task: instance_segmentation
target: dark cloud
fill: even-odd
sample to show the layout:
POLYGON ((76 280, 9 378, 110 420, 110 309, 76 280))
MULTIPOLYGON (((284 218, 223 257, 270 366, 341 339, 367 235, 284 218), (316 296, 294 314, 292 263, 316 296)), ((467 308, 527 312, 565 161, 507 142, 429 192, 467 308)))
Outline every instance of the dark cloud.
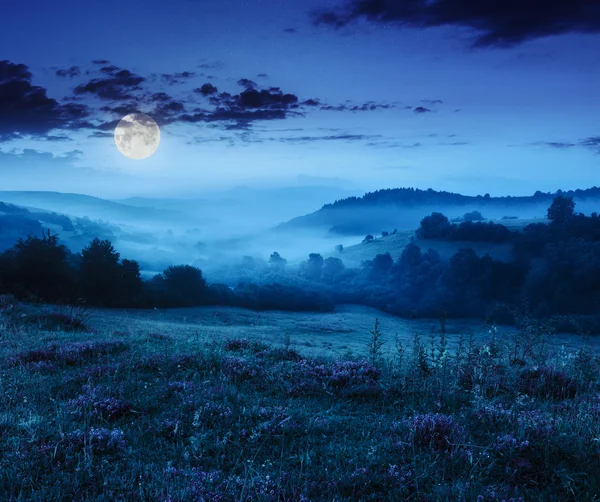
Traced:
POLYGON ((192 72, 185 71, 177 73, 169 74, 162 74, 161 76, 162 80, 166 82, 169 85, 173 85, 181 83, 194 77, 196 73, 192 72))
POLYGON ((565 150, 580 147, 589 149, 598 154, 600 154, 600 136, 590 137, 582 139, 576 142, 564 141, 539 141, 531 144, 537 146, 544 146, 549 147, 554 149, 565 150))
POLYGON ((566 142, 554 141, 549 141, 547 142, 540 142, 534 143, 535 145, 546 146, 557 149, 568 149, 577 146, 575 143, 566 142))
POLYGON ((586 148, 592 149, 596 153, 600 154, 600 136, 596 136, 598 137, 591 137, 580 141, 580 145, 586 148))
POLYGON ((381 138, 381 135, 348 134, 340 134, 338 135, 312 136, 307 136, 276 138, 272 138, 269 140, 290 143, 303 143, 337 141, 343 141, 350 142, 371 140, 381 138))
POLYGON ((119 67, 118 67, 114 65, 110 65, 101 68, 100 71, 107 74, 113 74, 120 70, 119 67))
POLYGON ((55 76, 73 78, 80 75, 81 71, 79 67, 76 66, 72 66, 66 69, 57 69, 55 73, 57 75, 55 76))
POLYGON ((207 84, 203 84, 200 88, 194 89, 194 92, 202 94, 204 96, 208 96, 216 94, 218 91, 217 87, 209 83, 205 83, 207 84))
POLYGON ((93 79, 86 84, 82 84, 73 89, 76 95, 90 94, 105 100, 130 100, 134 97, 132 93, 141 89, 139 85, 146 80, 145 78, 134 74, 128 70, 123 69, 113 66, 101 68, 101 71, 109 76, 105 78, 99 78, 93 79))
MULTIPOLYGON (((374 111, 380 109, 389 109, 396 108, 396 104, 377 103, 372 101, 370 101, 363 104, 355 105, 351 104, 329 105, 322 105, 319 109, 326 111, 337 111, 344 112, 349 111, 353 112, 362 111, 374 111)), ((321 103, 317 100, 310 100, 310 99, 302 103, 308 106, 319 106, 321 103)))
POLYGON ((337 8, 312 13, 313 21, 316 25, 324 24, 338 28, 343 27, 359 19, 364 19, 370 22, 420 28, 451 26, 470 28, 477 32, 474 43, 478 46, 512 46, 529 40, 551 35, 570 33, 600 33, 600 3, 596 0, 399 0, 346 0, 337 8))
POLYGON ((204 69, 221 69, 225 66, 224 63, 217 61, 218 62, 206 63, 202 63, 198 65, 199 68, 204 69))
POLYGON ((243 78, 237 81, 238 85, 239 85, 247 89, 255 89, 258 85, 253 81, 249 79, 243 78))
POLYGON ((317 99, 309 99, 304 101, 300 104, 307 106, 318 106, 321 104, 319 100, 317 99))
POLYGON ((268 74, 264 73, 261 73, 257 75, 257 77, 262 78, 268 78, 268 74))
POLYGON ((299 31, 295 28, 287 28, 283 30, 285 34, 286 33, 291 34, 295 34, 299 31))
POLYGON ((8 138, 23 135, 43 136, 53 129, 67 129, 79 127, 90 112, 86 106, 75 103, 60 103, 56 100, 48 97, 46 89, 32 84, 32 75, 27 66, 22 64, 16 64, 3 59, 0 63, 0 138, 8 138))
POLYGON ((107 60, 103 59, 100 59, 96 60, 92 60, 92 63, 96 65, 108 65, 110 62, 107 60))
POLYGON ((216 89, 210 83, 195 91, 207 97, 214 110, 206 110, 199 108, 192 114, 182 114, 177 120, 188 122, 230 122, 222 126, 226 129, 248 129, 253 122, 260 121, 284 119, 290 116, 302 116, 303 112, 300 108, 298 97, 290 93, 284 93, 278 86, 260 90, 251 86, 255 83, 246 79, 240 79, 238 83, 247 88, 238 94, 233 94, 226 92, 217 93, 216 89))
POLYGON ((164 92, 158 92, 153 94, 152 94, 149 99, 154 102, 163 102, 168 101, 172 99, 171 96, 164 92))
POLYGON ((12 80, 31 80, 32 75, 27 66, 23 64, 17 64, 3 59, 0 63, 0 82, 12 80))
POLYGON ((417 107, 415 107, 413 111, 414 111, 415 114, 422 114, 427 113, 433 111, 430 109, 425 107, 419 106, 417 107))
POLYGON ((443 104, 443 101, 439 99, 436 99, 432 100, 421 100, 421 102, 427 105, 439 105, 443 104))

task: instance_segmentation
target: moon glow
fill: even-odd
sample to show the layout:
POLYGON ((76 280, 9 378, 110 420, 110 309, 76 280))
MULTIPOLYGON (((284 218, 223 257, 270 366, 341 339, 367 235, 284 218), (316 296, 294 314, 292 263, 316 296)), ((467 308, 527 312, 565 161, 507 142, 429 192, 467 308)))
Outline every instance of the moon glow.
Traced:
POLYGON ((120 152, 126 157, 137 160, 146 158, 152 155, 158 147, 160 142, 160 130, 156 122, 148 115, 141 113, 132 113, 122 118, 115 129, 114 134, 115 143, 120 152))

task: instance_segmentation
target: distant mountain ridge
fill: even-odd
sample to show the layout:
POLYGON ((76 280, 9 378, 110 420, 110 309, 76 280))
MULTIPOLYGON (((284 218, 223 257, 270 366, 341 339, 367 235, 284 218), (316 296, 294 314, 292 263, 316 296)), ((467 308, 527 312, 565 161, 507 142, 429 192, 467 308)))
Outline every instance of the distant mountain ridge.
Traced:
POLYGON ((483 212, 485 217, 499 219, 504 216, 514 216, 508 212, 518 212, 520 218, 543 217, 546 209, 556 195, 560 194, 572 197, 579 205, 578 209, 582 211, 589 210, 594 201, 600 202, 600 188, 594 187, 583 190, 558 191, 554 193, 544 193, 540 191, 531 196, 512 196, 492 197, 488 195, 468 196, 450 192, 409 188, 384 189, 366 193, 361 197, 350 197, 326 204, 319 210, 278 225, 276 230, 310 229, 321 228, 335 234, 355 234, 379 232, 395 228, 402 229, 415 229, 423 217, 433 211, 445 212, 446 216, 456 217, 467 211, 478 210, 483 212))
POLYGON ((165 209, 143 208, 116 202, 101 198, 82 194, 45 191, 0 191, 0 201, 25 207, 40 209, 80 217, 86 216, 93 219, 108 219, 115 222, 119 222, 123 220, 132 220, 145 221, 155 219, 178 219, 179 213, 165 209))

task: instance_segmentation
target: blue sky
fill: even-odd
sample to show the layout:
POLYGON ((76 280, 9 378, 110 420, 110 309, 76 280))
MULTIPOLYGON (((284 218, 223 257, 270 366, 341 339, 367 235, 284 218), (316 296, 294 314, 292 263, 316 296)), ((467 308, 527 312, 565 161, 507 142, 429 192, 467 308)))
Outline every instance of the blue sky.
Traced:
POLYGON ((0 78, 0 164, 7 189, 53 189, 109 196, 148 194, 176 194, 247 184, 274 186, 323 182, 367 190, 397 186, 443 189, 469 194, 517 195, 598 185, 600 158, 600 8, 588 0, 507 2, 509 13, 478 9, 475 22, 469 0, 418 0, 418 15, 405 14, 405 0, 278 1, 274 0, 66 1, 58 3, 36 0, 10 5, 0 24, 0 43, 5 61, 0 78), (140 162, 127 159, 116 150, 111 134, 115 119, 137 110, 151 114, 161 124, 162 142, 155 155, 140 162), (31 100, 33 85, 45 92, 46 100, 31 100))

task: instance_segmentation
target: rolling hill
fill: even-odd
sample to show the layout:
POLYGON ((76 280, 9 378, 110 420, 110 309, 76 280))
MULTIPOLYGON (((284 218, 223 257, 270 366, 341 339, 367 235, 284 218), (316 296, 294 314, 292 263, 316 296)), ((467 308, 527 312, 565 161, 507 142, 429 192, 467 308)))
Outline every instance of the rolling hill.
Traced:
POLYGON ((548 193, 537 192, 531 196, 516 197, 467 196, 453 193, 407 188, 386 189, 368 193, 361 197, 350 197, 327 204, 317 211, 291 220, 278 226, 278 231, 309 229, 341 235, 355 235, 378 234, 385 230, 390 231, 395 228, 405 230, 416 228, 423 217, 435 211, 441 212, 450 218, 456 218, 469 211, 481 211, 488 219, 499 219, 505 216, 517 216, 521 218, 544 218, 547 208, 558 193, 572 197, 577 205, 577 210, 588 213, 600 209, 600 188, 594 188, 564 192, 548 193))
POLYGON ((171 210, 151 208, 145 208, 119 203, 96 197, 81 194, 39 191, 0 191, 0 201, 20 206, 56 212, 78 217, 88 217, 92 219, 99 219, 108 220, 115 223, 158 220, 163 221, 176 221, 181 217, 180 213, 171 210))
MULTIPOLYGON (((346 266, 354 267, 359 266, 362 261, 373 259, 378 254, 389 253, 395 261, 409 243, 414 241, 422 250, 432 249, 438 253, 442 259, 448 259, 462 248, 471 248, 480 256, 488 254, 493 258, 503 261, 510 261, 513 257, 512 243, 492 243, 486 242, 452 241, 433 239, 417 239, 414 229, 400 232, 383 237, 378 237, 369 242, 362 242, 351 246, 345 247, 342 253, 331 251, 323 253, 323 257, 336 257, 341 259, 346 266)), ((519 219, 515 220, 508 220, 494 221, 514 230, 519 230, 532 223, 548 222, 546 219, 519 219)))

